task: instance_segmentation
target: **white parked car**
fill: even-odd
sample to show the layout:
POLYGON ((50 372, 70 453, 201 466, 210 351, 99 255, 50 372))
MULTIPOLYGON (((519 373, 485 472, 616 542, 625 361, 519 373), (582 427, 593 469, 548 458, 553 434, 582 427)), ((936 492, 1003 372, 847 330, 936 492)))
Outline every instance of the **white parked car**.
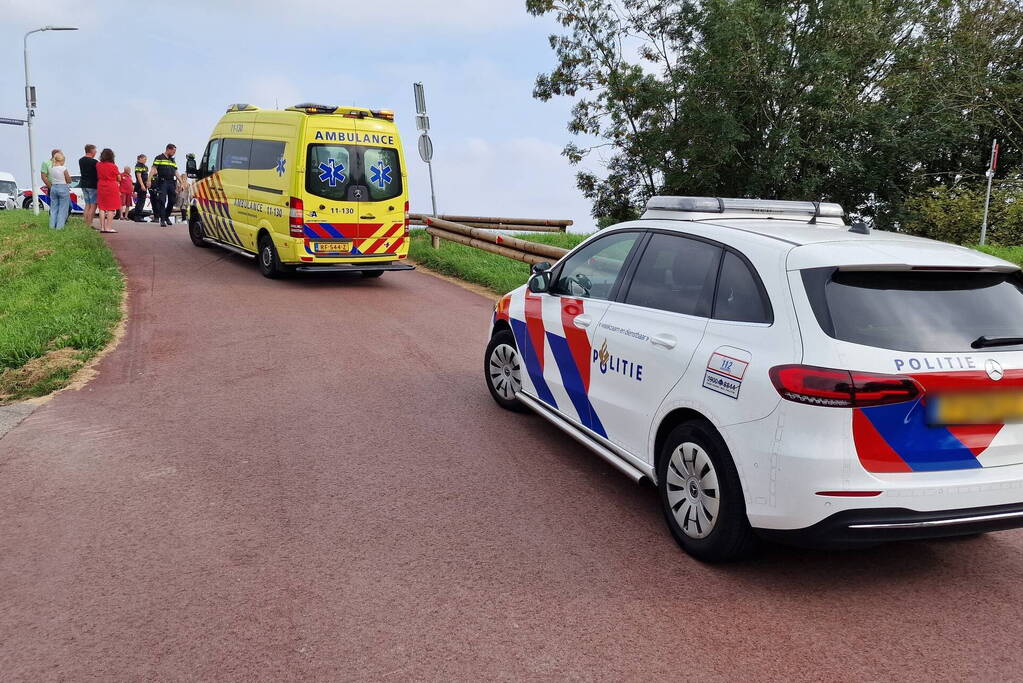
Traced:
POLYGON ((20 194, 14 175, 6 172, 0 172, 0 209, 7 210, 17 208, 18 198, 20 194))
POLYGON ((758 536, 812 545, 857 546, 888 540, 964 535, 1023 526, 1023 279, 1016 265, 970 249, 844 223, 842 208, 836 204, 685 197, 654 197, 642 219, 601 230, 554 265, 536 267, 528 284, 503 297, 495 310, 485 360, 485 379, 496 402, 509 409, 531 408, 633 478, 655 482, 670 531, 685 551, 710 562, 748 554, 758 536))

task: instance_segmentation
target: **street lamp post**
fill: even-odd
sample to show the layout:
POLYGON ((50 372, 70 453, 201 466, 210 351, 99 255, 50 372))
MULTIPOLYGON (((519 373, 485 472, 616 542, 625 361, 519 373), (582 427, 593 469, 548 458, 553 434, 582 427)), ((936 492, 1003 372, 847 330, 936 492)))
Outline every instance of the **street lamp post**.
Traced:
POLYGON ((34 149, 32 127, 32 122, 36 105, 34 90, 30 84, 27 39, 32 34, 45 31, 68 31, 79 30, 75 27, 46 26, 26 33, 23 40, 26 102, 30 169, 30 188, 32 188, 32 201, 34 214, 38 215, 40 211, 39 206, 38 189, 34 179, 35 175, 34 158, 34 149))

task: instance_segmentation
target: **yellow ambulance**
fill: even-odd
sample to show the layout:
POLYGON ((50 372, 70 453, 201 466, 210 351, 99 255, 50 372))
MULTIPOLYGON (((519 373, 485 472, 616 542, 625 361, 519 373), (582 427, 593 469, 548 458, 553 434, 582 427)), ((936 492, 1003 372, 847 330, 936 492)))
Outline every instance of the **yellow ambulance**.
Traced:
POLYGON ((216 126, 200 162, 188 160, 188 175, 195 179, 189 213, 189 236, 197 247, 213 245, 256 259, 263 276, 274 278, 295 271, 352 271, 367 277, 380 276, 385 270, 413 270, 405 260, 408 254, 408 188, 403 151, 392 111, 304 103, 282 110, 264 110, 248 104, 231 105, 216 126))

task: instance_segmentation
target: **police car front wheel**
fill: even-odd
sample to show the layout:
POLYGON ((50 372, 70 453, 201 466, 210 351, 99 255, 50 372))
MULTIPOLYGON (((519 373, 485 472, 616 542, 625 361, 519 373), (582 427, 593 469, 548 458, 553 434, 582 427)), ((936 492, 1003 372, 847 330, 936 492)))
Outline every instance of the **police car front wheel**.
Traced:
POLYGON ((726 445, 720 436, 707 422, 696 420, 675 427, 664 442, 658 462, 658 489, 668 527, 677 542, 690 555, 707 562, 719 562, 739 559, 750 554, 755 548, 756 538, 748 522, 743 494, 737 472, 726 445))
POLYGON ((518 412, 524 412, 527 408, 515 397, 522 387, 521 376, 522 366, 513 335, 509 330, 503 330, 493 336, 485 352, 484 365, 485 381, 494 400, 503 408, 518 412))

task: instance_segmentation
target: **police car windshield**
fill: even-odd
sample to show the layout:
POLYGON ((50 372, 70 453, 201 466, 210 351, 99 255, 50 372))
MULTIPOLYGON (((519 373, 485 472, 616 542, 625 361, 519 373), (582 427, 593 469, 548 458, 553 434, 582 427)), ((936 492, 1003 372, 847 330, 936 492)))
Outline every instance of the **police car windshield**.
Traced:
MULTIPOLYGON (((1019 273, 921 272, 861 271, 845 272, 830 268, 802 270, 802 277, 816 317, 823 330, 835 339, 886 349, 921 352, 973 352, 975 343, 980 337, 997 338, 1023 337, 1023 281, 1019 273)), ((1023 350, 1023 345, 1002 345, 998 350, 1023 350)))
POLYGON ((15 183, 11 181, 0 181, 0 193, 4 193, 9 195, 13 195, 17 193, 17 187, 15 183))
POLYGON ((317 196, 336 201, 384 201, 402 195, 401 169, 397 150, 393 148, 329 144, 310 144, 307 152, 306 191, 317 196))

